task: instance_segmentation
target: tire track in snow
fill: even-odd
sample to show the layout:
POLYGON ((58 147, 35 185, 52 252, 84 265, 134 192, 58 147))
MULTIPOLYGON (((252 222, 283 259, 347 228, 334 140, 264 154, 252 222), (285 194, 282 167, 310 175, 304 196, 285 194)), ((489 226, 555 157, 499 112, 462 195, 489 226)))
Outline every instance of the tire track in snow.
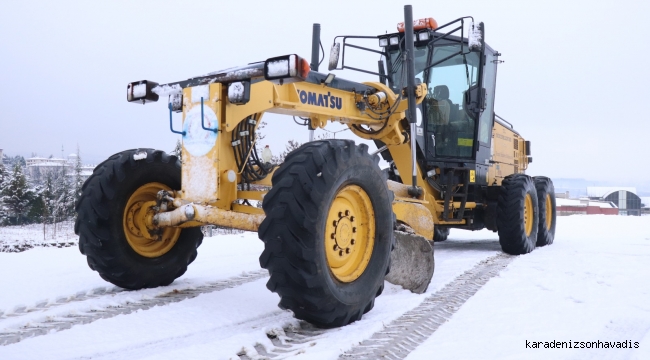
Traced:
POLYGON ((123 292, 127 290, 114 286, 110 286, 106 287, 100 287, 87 291, 81 291, 71 295, 59 296, 54 299, 48 299, 37 302, 32 305, 16 305, 13 310, 4 311, 0 309, 0 320, 19 317, 37 311, 43 311, 63 305, 86 300, 119 293, 123 292))
MULTIPOLYGON (((501 253, 481 261, 472 268, 457 277, 438 291, 430 295, 417 307, 406 312, 383 329, 341 355, 339 359, 403 359, 420 344, 426 340, 484 285, 517 257, 501 253)), ((268 349, 260 343, 255 344, 252 349, 244 350, 237 354, 241 360, 266 359, 272 359, 276 360, 290 358, 304 352, 329 332, 336 330, 319 329, 301 320, 298 326, 288 326, 280 331, 275 330, 266 334, 273 344, 273 348, 268 349)))
POLYGON ((289 325, 280 330, 275 329, 267 333, 267 336, 273 345, 272 349, 268 350, 262 344, 258 343, 253 346, 253 349, 243 350, 237 354, 241 360, 247 360, 272 359, 279 360, 303 353, 305 349, 314 345, 323 335, 332 330, 320 329, 304 321, 300 321, 298 326, 289 325))
MULTIPOLYGON (((30 322, 11 331, 4 330, 0 332, 0 346, 16 343, 28 338, 68 329, 75 325, 86 324, 102 319, 110 318, 119 315, 132 313, 138 310, 146 310, 156 306, 162 306, 196 297, 201 294, 214 292, 236 287, 268 276, 268 271, 262 269, 226 279, 212 282, 192 288, 171 291, 148 298, 115 306, 108 306, 102 309, 95 309, 82 313, 77 313, 54 317, 40 322, 30 322)), ((13 313, 8 315, 14 316, 23 315, 31 311, 42 310, 72 302, 86 300, 107 294, 107 292, 101 293, 95 293, 95 289, 88 293, 80 292, 76 296, 62 297, 63 301, 52 304, 41 302, 33 308, 19 307, 13 313)), ((119 288, 113 288, 111 293, 126 291, 119 288)))
POLYGON ((471 269, 459 276, 440 290, 426 298, 420 305, 413 309, 408 311, 390 323, 383 329, 341 355, 339 359, 403 359, 419 345, 428 339, 436 330, 453 316, 467 300, 471 298, 483 286, 517 257, 502 253, 479 262, 471 269))

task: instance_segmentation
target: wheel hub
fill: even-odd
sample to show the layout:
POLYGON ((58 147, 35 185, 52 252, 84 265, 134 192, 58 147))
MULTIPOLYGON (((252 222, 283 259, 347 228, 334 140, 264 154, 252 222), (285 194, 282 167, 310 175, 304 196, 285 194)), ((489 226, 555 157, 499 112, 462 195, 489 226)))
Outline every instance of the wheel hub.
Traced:
POLYGON ((524 205, 524 227, 526 236, 530 236, 533 229, 534 218, 534 212, 532 198, 530 194, 526 194, 524 205))
POLYGON ((143 256, 153 258, 161 256, 168 252, 175 244, 180 235, 181 229, 177 228, 162 228, 156 227, 153 223, 153 217, 156 213, 155 209, 156 203, 156 196, 159 190, 163 190, 172 191, 166 185, 159 183, 148 183, 137 189, 130 197, 125 207, 123 222, 124 233, 128 243, 135 252, 143 256))
POLYGON ((153 217, 156 213, 153 207, 157 205, 155 201, 138 201, 129 207, 126 221, 128 229, 133 235, 146 238, 152 240, 161 240, 161 231, 153 225, 153 217))
POLYGON ((330 270, 337 279, 343 282, 351 282, 357 279, 365 270, 370 259, 374 245, 374 214, 370 200, 364 190, 355 185, 348 185, 338 192, 331 206, 328 214, 325 235, 326 257, 330 270))
POLYGON ((346 249, 350 246, 354 245, 353 233, 353 229, 356 231, 356 228, 353 228, 352 221, 348 217, 344 216, 337 222, 335 236, 335 241, 337 246, 342 249, 346 249))

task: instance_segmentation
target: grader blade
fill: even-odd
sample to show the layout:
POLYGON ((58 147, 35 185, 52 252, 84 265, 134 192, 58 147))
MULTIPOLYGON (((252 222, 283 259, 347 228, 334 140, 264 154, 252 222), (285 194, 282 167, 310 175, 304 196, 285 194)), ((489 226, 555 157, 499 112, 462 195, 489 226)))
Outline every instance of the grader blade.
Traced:
POLYGON ((386 276, 385 280, 393 284, 398 285, 416 294, 420 294, 425 292, 430 282, 434 272, 434 257, 433 246, 424 237, 399 231, 395 231, 395 247, 391 254, 391 264, 390 271, 386 276))

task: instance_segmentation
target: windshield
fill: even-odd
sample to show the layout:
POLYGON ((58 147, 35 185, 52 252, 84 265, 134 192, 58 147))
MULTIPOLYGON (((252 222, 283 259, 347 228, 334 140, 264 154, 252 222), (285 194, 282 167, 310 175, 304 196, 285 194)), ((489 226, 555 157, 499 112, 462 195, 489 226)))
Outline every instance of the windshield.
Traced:
MULTIPOLYGON (((475 96, 476 91, 468 91, 477 89, 479 57, 478 53, 474 52, 462 54, 460 42, 434 46, 432 53, 430 47, 426 46, 416 47, 414 55, 416 78, 427 84, 428 93, 422 104, 422 110, 426 118, 427 144, 428 151, 438 157, 471 158, 475 135, 475 120, 471 112, 467 111, 469 95, 475 96)), ((406 86, 404 79, 406 75, 403 65, 402 52, 397 50, 389 52, 391 86, 395 92, 406 86)))

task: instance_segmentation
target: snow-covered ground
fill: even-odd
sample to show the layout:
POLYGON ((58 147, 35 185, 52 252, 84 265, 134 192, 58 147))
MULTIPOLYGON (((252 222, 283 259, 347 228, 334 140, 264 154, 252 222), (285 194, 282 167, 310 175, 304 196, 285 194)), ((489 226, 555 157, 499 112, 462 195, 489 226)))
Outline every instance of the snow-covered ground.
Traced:
MULTIPOLYGON (((54 331, 0 347, 0 359, 69 359, 82 358, 105 359, 237 359, 244 351, 249 358, 255 358, 261 345, 268 350, 273 347, 269 332, 284 340, 283 331, 301 326, 290 313, 277 308, 278 296, 265 289, 267 278, 260 274, 258 261, 263 245, 252 232, 206 238, 188 272, 170 286, 139 291, 123 291, 104 281, 90 269, 76 247, 60 248, 36 248, 18 253, 0 253, 0 335, 49 323, 88 318, 107 309, 133 308, 130 313, 74 322, 70 329, 54 331), (135 305, 189 289, 202 289, 218 280, 230 281, 243 274, 257 274, 254 279, 233 287, 203 292, 185 300, 167 303, 147 309, 135 305)), ((409 354, 409 359, 442 359, 617 358, 650 359, 650 237, 650 217, 592 216, 559 217, 555 244, 517 258, 484 286, 426 341, 409 354), (599 342, 631 342, 633 349, 527 349, 525 343, 554 341, 599 342)), ((435 244, 436 273, 426 294, 416 295, 389 284, 376 302, 375 308, 360 321, 340 329, 327 330, 290 349, 283 357, 311 359, 334 359, 423 301, 479 262, 501 252, 496 234, 488 231, 472 232, 452 231, 449 241, 435 244)))
POLYGON ((70 221, 66 221, 55 224, 32 224, 21 226, 14 226, 0 227, 0 252, 18 252, 37 247, 63 247, 77 245, 78 239, 74 232, 74 222, 70 221))
POLYGON ((449 354, 440 358, 450 358, 451 353, 460 359, 650 359, 650 217, 590 216, 559 217, 555 244, 520 257, 487 284, 454 315, 453 319, 410 355, 407 359, 431 359, 433 354, 449 354), (609 348, 612 342, 628 348, 609 348), (557 349, 555 342, 566 342, 557 349), (609 342, 608 348, 604 348, 604 342, 609 342), (534 346, 531 342, 543 342, 534 346))

